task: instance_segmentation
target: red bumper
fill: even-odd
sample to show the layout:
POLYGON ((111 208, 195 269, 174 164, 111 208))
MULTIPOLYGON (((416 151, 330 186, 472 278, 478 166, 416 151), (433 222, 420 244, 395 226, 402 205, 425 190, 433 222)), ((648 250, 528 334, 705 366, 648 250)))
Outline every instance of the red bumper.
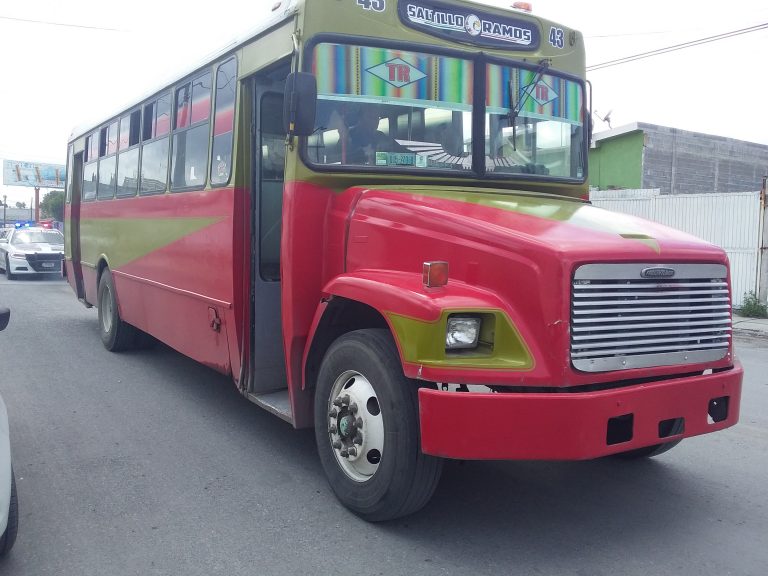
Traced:
MULTIPOLYGON (((682 378, 596 392, 572 393, 496 393, 446 392, 421 388, 419 394, 422 451, 431 455, 460 459, 512 459, 577 460, 588 459, 724 429, 738 422, 743 370, 737 363, 731 370, 710 375, 682 378), (660 422, 684 418, 684 431, 680 434, 660 438, 660 422), (709 417, 710 401, 727 397, 727 413, 716 414, 717 423, 709 417), (615 444, 617 427, 620 441, 615 444)), ((721 399, 718 403, 721 410, 724 404, 721 399)))

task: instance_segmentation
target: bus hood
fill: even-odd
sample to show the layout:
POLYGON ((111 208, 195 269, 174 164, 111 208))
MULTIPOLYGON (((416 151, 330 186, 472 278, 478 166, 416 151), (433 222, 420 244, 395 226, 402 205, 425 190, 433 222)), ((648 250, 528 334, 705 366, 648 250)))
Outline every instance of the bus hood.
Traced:
MULTIPOLYGON (((468 188, 459 189, 410 186, 358 189, 359 196, 352 221, 382 224, 383 240, 391 247, 402 237, 405 249, 415 254, 424 243, 417 240, 420 235, 431 246, 432 239, 439 238, 428 258, 451 260, 449 251, 456 245, 476 242, 487 250, 512 250, 517 254, 552 254, 563 261, 695 261, 726 262, 726 256, 723 250, 689 234, 636 217, 599 208, 582 201, 550 195, 532 194, 523 192, 468 188)), ((354 234, 354 224, 349 231, 354 234)))
MULTIPOLYGON (((634 217, 615 213, 573 199, 511 191, 404 186, 400 187, 352 188, 335 199, 338 217, 346 213, 345 273, 376 276, 392 283, 392 290, 383 297, 378 309, 416 318, 418 306, 405 312, 391 296, 395 293, 421 301, 437 300, 454 309, 502 308, 520 334, 535 361, 534 370, 523 373, 503 372, 496 380, 546 386, 590 384, 615 378, 615 372, 579 373, 572 368, 569 357, 571 298, 574 273, 581 265, 595 263, 681 264, 686 263, 728 264, 725 251, 685 233, 634 217), (424 262, 448 261, 448 289, 423 289, 421 275, 424 262), (347 202, 351 212, 341 208, 347 202)), ((624 378, 653 376, 680 369, 676 365, 622 371, 624 378)), ((491 376, 481 370, 466 375, 466 381, 476 383, 491 376)), ((437 321, 434 314, 419 318, 426 323, 437 321)), ((731 360, 724 357, 723 366, 731 360)))

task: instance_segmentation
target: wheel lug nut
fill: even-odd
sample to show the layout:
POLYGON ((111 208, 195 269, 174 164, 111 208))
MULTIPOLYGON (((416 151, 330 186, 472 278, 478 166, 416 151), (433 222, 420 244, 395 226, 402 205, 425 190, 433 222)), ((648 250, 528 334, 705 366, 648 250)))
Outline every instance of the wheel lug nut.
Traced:
POLYGON ((340 455, 345 458, 346 458, 349 456, 349 452, 347 449, 343 449, 340 451, 340 455))
POLYGON ((349 405, 350 401, 350 396, 347 394, 345 394, 341 399, 342 406, 343 405, 349 405))
POLYGON ((336 450, 340 450, 342 447, 342 443, 339 441, 335 441, 332 443, 332 447, 336 450))
POLYGON ((329 428, 329 432, 333 434, 336 434, 337 432, 337 426, 335 425, 331 425, 329 428))
POLYGON ((355 436, 355 437, 353 440, 354 444, 359 445, 360 445, 363 443, 363 439, 362 435, 359 434, 355 436))
POLYGON ((359 417, 358 417, 355 422, 355 424, 356 428, 361 429, 363 428, 363 419, 359 417))
POLYGON ((349 407, 350 412, 354 415, 355 413, 356 415, 358 411, 358 407, 356 403, 352 402, 349 407))
POLYGON ((357 454, 357 449, 353 446, 352 446, 348 448, 348 452, 349 456, 356 456, 357 454))
POLYGON ((338 413, 338 411, 334 408, 329 412, 329 416, 330 418, 334 418, 337 417, 338 413))
POLYGON ((333 401, 333 405, 339 407, 343 406, 342 405, 342 399, 341 399, 337 397, 333 401))

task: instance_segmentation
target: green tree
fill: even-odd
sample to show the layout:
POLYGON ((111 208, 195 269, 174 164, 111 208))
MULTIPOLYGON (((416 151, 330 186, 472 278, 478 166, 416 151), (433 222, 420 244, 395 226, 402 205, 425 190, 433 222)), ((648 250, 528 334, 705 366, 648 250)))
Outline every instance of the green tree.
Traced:
POLYGON ((26 208, 26 202, 16 202, 15 205, 17 209, 22 209, 26 208))
POLYGON ((40 202, 40 206, 41 212, 44 217, 52 218, 57 221, 63 221, 64 217, 64 191, 60 190, 55 190, 46 194, 40 202))

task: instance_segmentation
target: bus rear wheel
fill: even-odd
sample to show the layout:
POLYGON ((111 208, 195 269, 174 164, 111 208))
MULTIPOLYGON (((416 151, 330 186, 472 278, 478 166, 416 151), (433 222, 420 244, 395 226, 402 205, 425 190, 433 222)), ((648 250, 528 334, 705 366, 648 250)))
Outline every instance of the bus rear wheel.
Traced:
POLYGON ((105 347, 109 350, 115 352, 129 349, 133 347, 137 337, 136 328, 121 320, 119 314, 114 283, 110 270, 106 267, 100 278, 98 290, 98 316, 100 336, 105 347))
POLYGON ((388 330, 357 330, 342 336, 334 342, 327 352, 320 369, 315 395, 315 433, 320 459, 332 489, 339 500, 352 511, 368 521, 386 521, 416 512, 428 502, 439 482, 443 460, 421 453, 418 414, 417 383, 404 376, 395 345, 388 330))

